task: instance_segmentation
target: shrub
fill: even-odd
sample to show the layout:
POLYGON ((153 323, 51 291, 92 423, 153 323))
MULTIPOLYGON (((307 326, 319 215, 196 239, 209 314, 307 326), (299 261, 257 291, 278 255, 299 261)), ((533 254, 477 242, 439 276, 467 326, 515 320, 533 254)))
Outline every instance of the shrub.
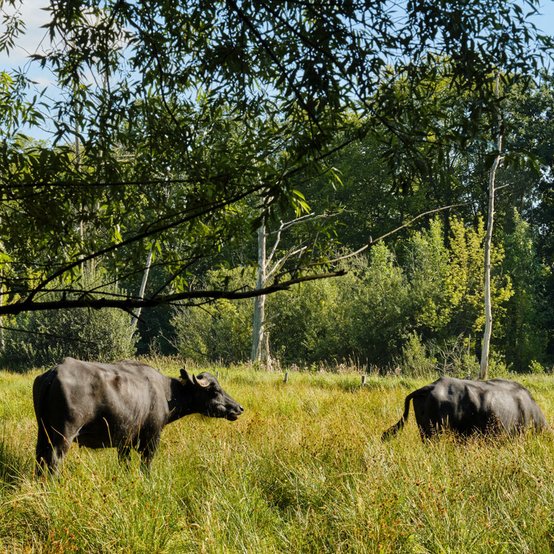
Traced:
POLYGON ((535 360, 532 360, 529 365, 529 372, 533 374, 541 374, 545 373, 545 369, 543 365, 539 362, 535 360))
MULTIPOLYGON (((219 300, 200 306, 191 306, 178 308, 170 321, 175 329, 175 346, 180 356, 199 363, 210 362, 234 363, 248 361, 251 345, 253 299, 239 301, 219 300)), ((222 280, 232 289, 237 289, 249 282, 249 275, 245 275, 241 269, 209 272, 206 279, 206 286, 213 286, 222 280)))
MULTIPOLYGON (((270 349, 283 363, 309 365, 339 363, 355 359, 363 364, 368 363, 384 365, 391 363, 400 350, 406 331, 409 290, 401 269, 396 263, 394 255, 382 243, 374 247, 370 263, 362 256, 345 262, 346 275, 339 278, 313 281, 296 286, 290 290, 270 295, 266 305, 266 329, 269 334, 270 349)), ((180 355, 198 362, 215 361, 234 363, 248 360, 251 344, 253 300, 238 301, 219 301, 201 306, 180 308, 172 319, 176 332, 176 346, 180 355)), ((225 282, 229 288, 236 289, 253 283, 253 276, 237 270, 212 272, 207 276, 206 285, 213 287, 216 282, 225 282)))
POLYGON ((344 349, 348 342, 345 337, 348 332, 348 325, 345 319, 345 306, 341 303, 342 291, 345 286, 355 286, 355 281, 350 275, 339 278, 310 282, 299 285, 288 291, 271 295, 268 300, 268 329, 271 347, 281 360, 286 363, 313 364, 335 361, 344 356, 344 349))
POLYGON ((417 333, 413 332, 408 335, 408 337, 402 349, 402 355, 400 360, 400 364, 403 374, 413 377, 420 377, 427 376, 435 371, 437 362, 435 358, 429 355, 425 346, 422 342, 420 337, 417 333))
POLYGON ((363 260, 357 271, 358 284, 354 289, 343 291, 344 304, 348 311, 349 331, 352 352, 355 358, 384 368, 397 360, 402 346, 402 339, 409 331, 410 305, 410 289, 403 270, 397 263, 394 253, 381 242, 372 248, 369 262, 363 260))
MULTIPOLYGON (((51 365, 60 362, 67 356, 98 361, 110 361, 132 357, 135 353, 136 336, 131 332, 129 314, 121 310, 108 308, 99 310, 79 308, 26 313, 19 314, 11 320, 9 326, 17 330, 5 330, 5 345, 0 359, 3 367, 12 369, 51 365)), ((111 294, 122 294, 121 290, 114 285, 102 291, 111 294)), ((53 293, 49 293, 44 299, 60 299, 53 293)), ((87 281, 92 283, 93 279, 89 277, 87 281)))
POLYGON ((430 341, 427 346, 430 353, 436 361, 436 366, 439 374, 462 378, 477 378, 479 371, 479 362, 475 353, 475 340, 470 336, 459 335, 458 337, 449 337, 440 341, 430 341))

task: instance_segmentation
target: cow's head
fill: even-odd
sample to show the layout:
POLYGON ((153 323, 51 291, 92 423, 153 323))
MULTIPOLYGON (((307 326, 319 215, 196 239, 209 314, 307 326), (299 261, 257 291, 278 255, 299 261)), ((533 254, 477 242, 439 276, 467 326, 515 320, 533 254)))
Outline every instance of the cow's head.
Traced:
POLYGON ((194 406, 195 412, 211 417, 225 418, 232 421, 236 420, 244 411, 243 407, 224 391, 215 377, 211 374, 206 372, 202 373, 197 376, 189 374, 185 369, 181 369, 181 375, 182 381, 189 393, 189 401, 194 406))

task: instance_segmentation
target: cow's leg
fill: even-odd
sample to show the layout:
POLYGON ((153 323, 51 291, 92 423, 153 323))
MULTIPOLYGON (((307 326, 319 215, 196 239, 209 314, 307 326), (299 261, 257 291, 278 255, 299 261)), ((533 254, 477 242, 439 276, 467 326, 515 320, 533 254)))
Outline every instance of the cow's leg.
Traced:
POLYGON ((158 432, 157 434, 148 436, 142 435, 139 445, 137 449, 141 456, 141 470, 148 472, 151 464, 152 459, 157 449, 159 442, 160 438, 160 434, 158 432))
POLYGON ((430 440, 437 434, 437 427, 430 422, 426 422, 422 425, 418 425, 418 428, 420 435, 421 440, 425 442, 425 441, 430 440))
POLYGON ((432 438, 436 431, 434 424, 429 416, 429 410, 427 405, 428 401, 427 397, 413 397, 413 407, 416 421, 421 439, 424 441, 432 438))
POLYGON ((47 472, 56 473, 59 465, 63 459, 70 447, 74 434, 65 434, 55 429, 50 426, 46 427, 42 424, 39 428, 36 450, 37 473, 42 474, 47 472))
POLYGON ((78 434, 80 427, 73 421, 49 421, 47 425, 42 422, 39 426, 39 432, 37 442, 36 456, 38 467, 56 474, 59 465, 67 453, 73 441, 78 434))
POLYGON ((48 435, 42 423, 39 423, 38 430, 38 434, 36 448, 36 464, 35 471, 37 475, 42 475, 53 466, 53 448, 48 435))

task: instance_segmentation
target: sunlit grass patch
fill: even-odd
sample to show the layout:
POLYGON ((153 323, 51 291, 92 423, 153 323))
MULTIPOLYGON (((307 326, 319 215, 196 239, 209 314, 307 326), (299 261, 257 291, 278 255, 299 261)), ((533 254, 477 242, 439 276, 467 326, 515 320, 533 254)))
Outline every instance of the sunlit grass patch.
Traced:
MULTIPOLYGON (((72 447, 58 477, 38 480, 33 477, 33 458, 36 429, 30 393, 33 374, 0 376, 6 386, 0 397, 0 550, 11 552, 238 552, 453 552, 550 552, 554 550, 554 440, 551 434, 528 434, 513 438, 459 440, 448 434, 427 443, 421 442, 412 413, 402 433, 387 443, 380 442, 381 433, 400 418, 406 393, 422 385, 425 381, 370 377, 362 387, 359 374, 292 373, 284 384, 282 374, 258 371, 244 367, 215 369, 224 388, 246 408, 236 423, 193 415, 166 427, 149 475, 140 472, 138 456, 133 455, 128 469, 119 464, 115 450, 94 451, 72 447)), ((521 379, 532 391, 551 422, 554 418, 554 377, 540 376, 521 379)), ((179 364, 169 360, 164 371, 177 376, 179 364)))

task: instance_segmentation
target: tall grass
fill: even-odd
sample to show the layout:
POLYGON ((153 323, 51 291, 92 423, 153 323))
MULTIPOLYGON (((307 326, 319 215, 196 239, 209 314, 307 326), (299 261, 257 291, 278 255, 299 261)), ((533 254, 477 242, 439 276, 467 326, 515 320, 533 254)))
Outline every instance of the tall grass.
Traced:
MULTIPOLYGON (((36 480, 33 476, 33 457, 36 426, 32 410, 31 389, 33 375, 0 374, 0 551, 29 552, 270 553, 274 552, 539 553, 554 552, 554 441, 551 434, 488 441, 476 439, 461 444, 448 435, 429 444, 421 444, 412 416, 401 436, 383 445, 379 438, 382 431, 400 418, 405 394, 423 381, 371 377, 362 389, 359 374, 340 375, 291 373, 288 384, 283 383, 282 375, 241 368, 217 368, 222 385, 247 409, 236 423, 191 416, 166 427, 149 476, 141 474, 136 456, 127 470, 118 464, 115 452, 72 448, 57 479, 36 480)), ((554 377, 539 376, 522 379, 542 406, 550 422, 554 422, 554 377)), ((176 376, 177 365, 168 364, 163 371, 176 376)))

